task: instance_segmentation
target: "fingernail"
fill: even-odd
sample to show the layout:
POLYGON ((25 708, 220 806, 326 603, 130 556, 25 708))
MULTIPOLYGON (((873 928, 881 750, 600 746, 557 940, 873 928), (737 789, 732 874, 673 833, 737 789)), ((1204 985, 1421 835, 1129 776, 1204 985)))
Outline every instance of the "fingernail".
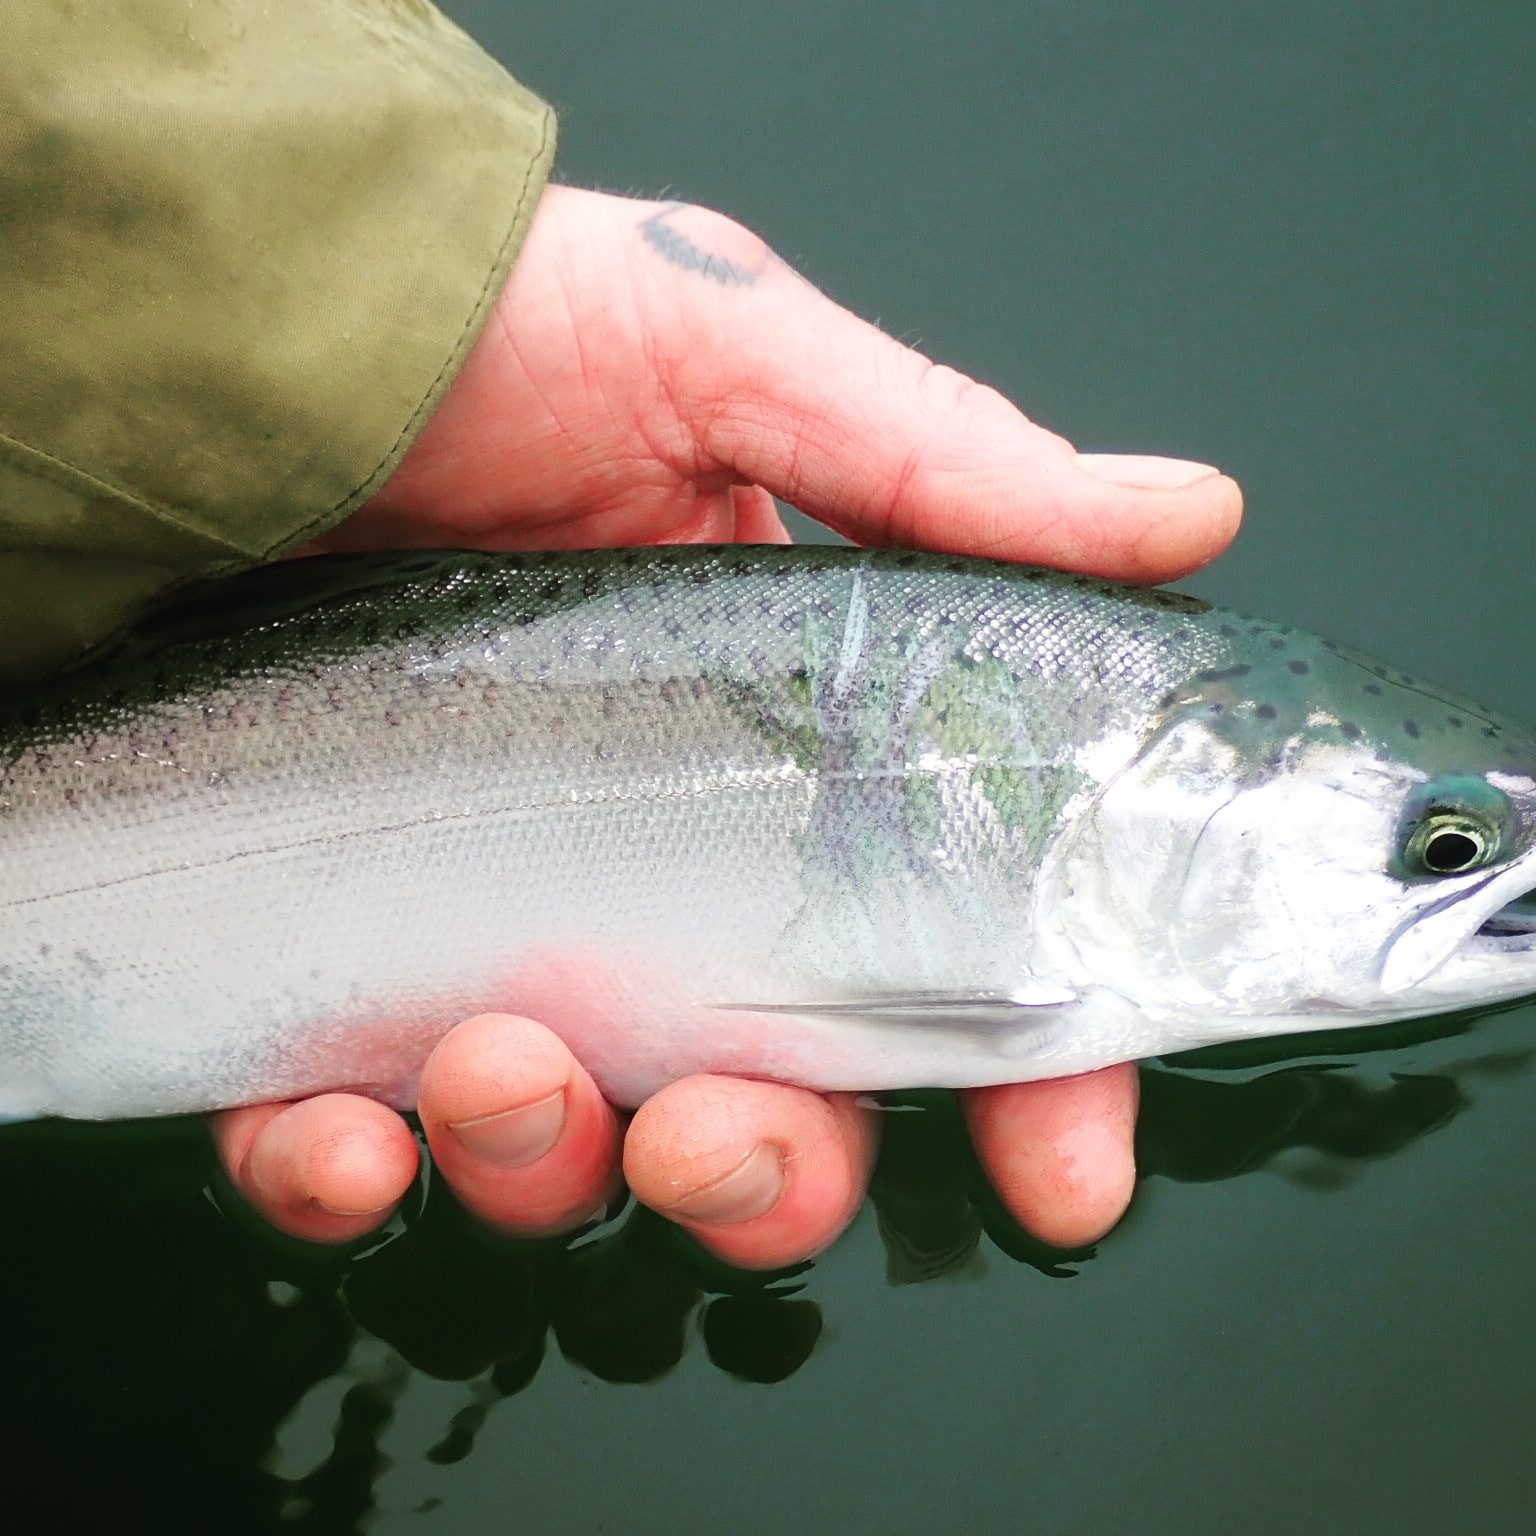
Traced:
POLYGON ((564 1127, 566 1116, 565 1091, 564 1085, 546 1097, 530 1104, 478 1118, 451 1124, 451 1128, 474 1156, 495 1166, 507 1169, 521 1168, 545 1156, 556 1144, 564 1127))
POLYGON ((1187 487, 1222 474, 1218 468, 1200 462, 1153 456, 1086 453, 1079 453, 1077 459, 1082 468, 1095 477, 1108 482, 1132 488, 1151 489, 1174 489, 1187 487))
POLYGON ((316 1199, 311 1202, 318 1209, 330 1215, 350 1219, 382 1216, 392 1211, 397 1202, 390 1201, 378 1206, 364 1210, 351 1210, 341 1208, 316 1199))
POLYGON ((690 1194, 667 1208, 666 1214, 705 1225, 727 1225, 751 1220, 766 1213, 780 1197, 784 1182, 784 1170, 778 1149, 760 1142, 737 1167, 707 1186, 690 1194))

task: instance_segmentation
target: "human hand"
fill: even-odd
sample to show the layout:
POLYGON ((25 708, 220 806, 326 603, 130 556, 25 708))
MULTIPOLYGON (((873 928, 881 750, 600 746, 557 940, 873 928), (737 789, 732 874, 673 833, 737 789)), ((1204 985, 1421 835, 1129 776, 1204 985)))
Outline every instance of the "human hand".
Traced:
MULTIPOLYGON (((773 498, 778 495, 853 539, 1057 565, 1136 581, 1172 578, 1213 559, 1235 531, 1241 504, 1235 484, 1203 464, 1134 456, 1082 455, 989 389, 900 345, 821 296, 736 223, 701 209, 550 188, 492 318, 445 398, 379 495, 314 547, 326 550, 428 546, 504 549, 785 539, 773 498)), ((849 1096, 722 1077, 691 1077, 662 1090, 625 1125, 562 1043, 539 1023, 487 1015, 458 1025, 436 1048, 422 1075, 419 1109, 435 1162, 463 1201, 488 1221, 528 1236, 573 1229, 597 1214, 621 1183, 730 1263, 766 1268, 796 1262, 829 1244, 857 1210, 876 1145, 875 1116, 849 1096)), ((1134 1182, 1135 1068, 1123 1065, 1071 1079, 975 1090, 962 1096, 975 1145, 1004 1203, 1038 1238, 1067 1247, 1095 1240, 1122 1215, 1134 1182)), ((235 1185, 275 1226, 312 1241, 351 1241, 384 1221, 416 1173, 416 1142, 394 1112, 355 1095, 329 1094, 295 1104, 258 1106, 217 1116, 214 1135, 235 1185)))

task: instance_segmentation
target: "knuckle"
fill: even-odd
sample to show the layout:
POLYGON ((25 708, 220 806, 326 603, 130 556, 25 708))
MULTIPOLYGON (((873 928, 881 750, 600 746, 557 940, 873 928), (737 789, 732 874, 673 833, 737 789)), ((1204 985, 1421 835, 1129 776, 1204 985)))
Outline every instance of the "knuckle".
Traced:
POLYGON ((993 422, 1005 422, 1010 429, 1017 428, 1018 413, 1015 407, 997 390, 946 364, 918 357, 917 395, 932 426, 929 441, 936 449, 966 442, 993 422))
POLYGON ((920 535, 920 524, 934 520, 935 508, 944 509, 947 496, 964 494, 966 475, 975 470, 979 460, 977 441, 990 433, 989 422, 1006 418, 1011 425, 1017 413, 997 391, 950 366, 911 353, 905 364, 917 370, 915 379, 910 376, 904 381, 919 402, 916 417, 924 425, 912 438, 896 468, 882 488, 879 504, 870 509, 894 542, 906 542, 920 535))
POLYGON ((954 418, 967 416, 975 405, 978 396, 986 392, 986 387, 949 365, 924 358, 921 362, 918 384, 919 393, 928 409, 938 420, 946 422, 954 418))

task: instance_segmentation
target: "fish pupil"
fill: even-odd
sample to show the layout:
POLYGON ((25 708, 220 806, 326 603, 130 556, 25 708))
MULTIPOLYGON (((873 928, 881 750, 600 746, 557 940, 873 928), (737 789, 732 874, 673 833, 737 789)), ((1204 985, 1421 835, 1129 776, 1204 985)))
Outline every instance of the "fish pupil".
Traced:
POLYGON ((1477 863, 1483 849, 1477 839, 1465 831, 1447 830, 1435 834, 1427 840, 1424 850, 1424 860, 1429 869, 1437 873, 1458 873, 1477 863))

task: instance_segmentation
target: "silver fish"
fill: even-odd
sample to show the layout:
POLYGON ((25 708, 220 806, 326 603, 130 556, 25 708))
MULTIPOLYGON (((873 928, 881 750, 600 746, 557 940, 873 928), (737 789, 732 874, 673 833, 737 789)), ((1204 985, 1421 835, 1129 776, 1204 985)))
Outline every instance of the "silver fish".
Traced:
POLYGON ((1177 596, 1045 571, 907 553, 732 547, 509 556, 454 554, 333 557, 264 568, 156 613, 118 654, 7 708, 0 726, 0 1114, 108 1117, 196 1110, 346 1088, 408 1106, 425 1055, 452 1023, 486 1009, 521 1011, 558 1030, 613 1100, 630 1105, 689 1072, 744 1073, 829 1089, 975 1085, 1058 1075, 1221 1040, 1399 1019, 1536 992, 1536 739, 1484 709, 1324 640, 1177 596))

